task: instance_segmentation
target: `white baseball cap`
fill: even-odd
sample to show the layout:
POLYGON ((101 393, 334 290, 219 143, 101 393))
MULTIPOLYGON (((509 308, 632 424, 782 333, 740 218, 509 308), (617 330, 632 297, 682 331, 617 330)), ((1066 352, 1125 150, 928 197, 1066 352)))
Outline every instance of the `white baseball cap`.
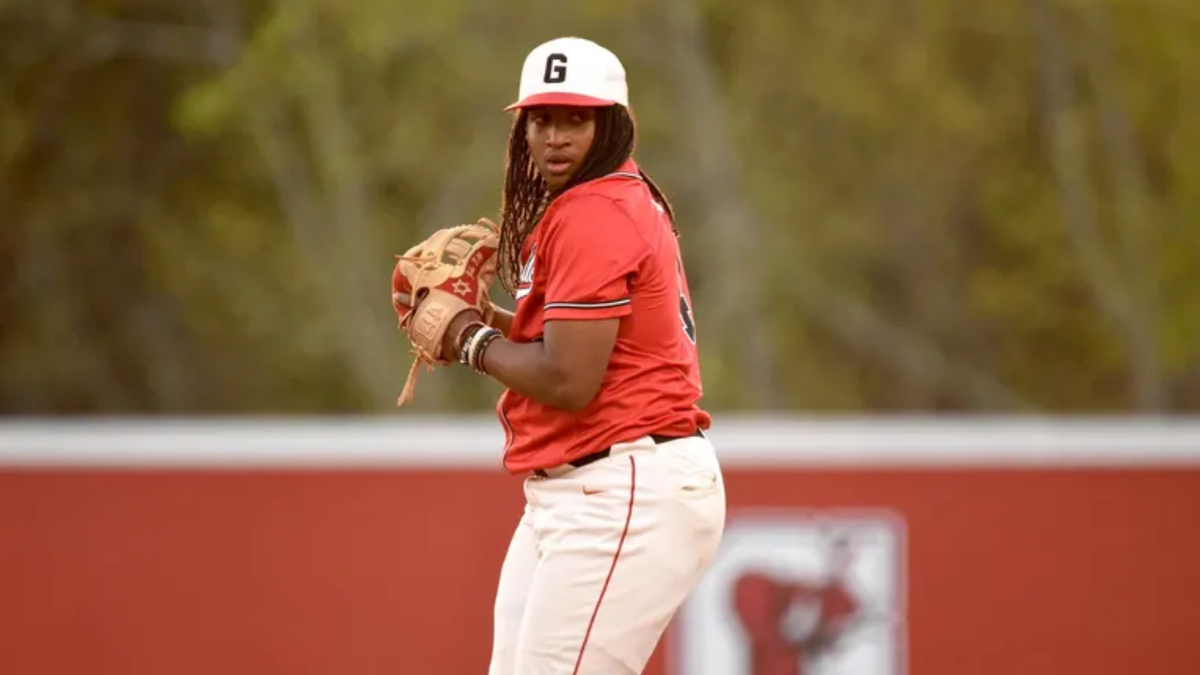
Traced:
POLYGON ((628 108, 628 92, 624 67, 614 53, 594 42, 577 37, 563 37, 546 42, 534 48, 525 59, 520 80, 518 101, 508 106, 505 110, 541 105, 596 106, 622 105, 628 108))

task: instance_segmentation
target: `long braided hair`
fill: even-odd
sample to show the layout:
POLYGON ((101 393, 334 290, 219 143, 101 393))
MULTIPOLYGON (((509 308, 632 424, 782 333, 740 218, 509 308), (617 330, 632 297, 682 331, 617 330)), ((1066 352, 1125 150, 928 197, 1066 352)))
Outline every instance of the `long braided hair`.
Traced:
MULTIPOLYGON (((594 142, 578 170, 565 185, 554 191, 550 190, 538 171, 530 153, 525 132, 528 113, 524 108, 515 116, 510 134, 500 215, 501 229, 498 278, 505 289, 515 295, 521 266, 521 253, 524 243, 554 198, 576 185, 614 173, 631 156, 636 144, 636 125, 631 113, 623 106, 614 105, 596 108, 594 142)), ((665 195, 644 171, 640 171, 641 177, 674 225, 674 212, 665 195)))

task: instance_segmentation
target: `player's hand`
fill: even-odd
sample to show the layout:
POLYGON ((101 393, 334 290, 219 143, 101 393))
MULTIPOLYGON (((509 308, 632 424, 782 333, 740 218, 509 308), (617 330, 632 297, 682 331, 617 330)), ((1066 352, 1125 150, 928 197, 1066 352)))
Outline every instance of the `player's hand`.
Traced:
MULTIPOLYGON (((452 320, 446 332, 443 342, 443 353, 458 357, 458 349, 457 338, 463 329, 472 322, 481 321, 487 322, 479 312, 472 310, 468 310, 461 313, 452 320)), ((397 292, 392 294, 392 299, 395 304, 411 309, 413 307, 411 296, 405 293, 397 292)))
POLYGON ((452 355, 456 360, 459 356, 459 346, 456 340, 466 326, 474 322, 479 322, 484 320, 482 314, 474 310, 466 310, 457 315, 450 323, 443 338, 442 350, 444 354, 452 355))

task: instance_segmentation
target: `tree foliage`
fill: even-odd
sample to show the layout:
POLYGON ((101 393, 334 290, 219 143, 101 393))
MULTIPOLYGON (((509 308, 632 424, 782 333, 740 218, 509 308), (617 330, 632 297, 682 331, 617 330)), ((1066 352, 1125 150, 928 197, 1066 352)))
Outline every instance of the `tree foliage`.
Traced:
MULTIPOLYGON (((591 37, 613 48, 626 63, 640 134, 637 158, 667 190, 677 207, 695 300, 709 407, 728 410, 1063 412, 1200 410, 1200 122, 1193 72, 1200 67, 1200 8, 1184 0, 1038 0, 970 5, 949 0, 906 0, 866 7, 836 0, 736 4, 730 0, 580 3, 383 0, 98 0, 45 3, 11 0, 0 4, 0 403, 11 414, 389 412, 410 362, 386 296, 393 256, 438 227, 496 215, 510 120, 500 109, 515 96, 521 61, 536 43, 566 33, 591 37)), ((460 368, 423 378, 414 411, 488 409, 500 387, 460 368)))

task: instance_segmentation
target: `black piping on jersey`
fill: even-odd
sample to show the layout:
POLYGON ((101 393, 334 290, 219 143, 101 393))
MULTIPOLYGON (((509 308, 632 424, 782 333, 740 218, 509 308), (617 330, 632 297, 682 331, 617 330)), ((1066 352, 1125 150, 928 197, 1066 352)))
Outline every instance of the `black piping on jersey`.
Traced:
POLYGON ((631 303, 630 298, 625 298, 617 300, 589 303, 567 302, 556 302, 546 303, 543 307, 543 311, 554 309, 580 309, 584 310, 591 309, 605 309, 623 306, 631 303))

